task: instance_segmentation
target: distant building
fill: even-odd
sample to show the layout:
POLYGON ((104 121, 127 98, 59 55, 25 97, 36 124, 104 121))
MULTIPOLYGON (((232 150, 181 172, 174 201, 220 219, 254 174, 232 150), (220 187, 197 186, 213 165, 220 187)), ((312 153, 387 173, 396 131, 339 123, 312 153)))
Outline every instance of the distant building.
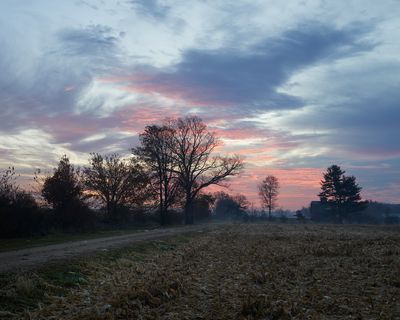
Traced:
POLYGON ((400 223, 400 204, 392 204, 370 201, 369 201, 368 206, 363 212, 364 216, 368 217, 375 223, 396 224, 400 223))
MULTIPOLYGON (((400 204, 391 204, 369 201, 367 207, 363 211, 351 213, 345 220, 351 223, 358 223, 395 224, 400 223, 400 204)), ((315 201, 310 202, 310 216, 311 220, 318 222, 332 222, 337 221, 335 212, 331 205, 327 202, 315 201)))

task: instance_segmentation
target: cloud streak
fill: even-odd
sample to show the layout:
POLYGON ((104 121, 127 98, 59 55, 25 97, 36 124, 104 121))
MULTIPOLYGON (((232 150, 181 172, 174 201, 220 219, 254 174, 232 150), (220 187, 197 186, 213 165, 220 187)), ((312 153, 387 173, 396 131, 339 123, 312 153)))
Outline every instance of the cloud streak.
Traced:
POLYGON ((192 105, 219 106, 230 106, 239 110, 246 106, 246 112, 289 109, 303 107, 304 103, 300 97, 283 93, 278 90, 293 74, 302 69, 326 61, 334 61, 346 56, 359 54, 372 49, 374 44, 358 40, 371 29, 349 27, 342 30, 337 30, 325 25, 311 24, 300 30, 289 30, 278 37, 268 38, 244 52, 238 49, 225 48, 218 50, 189 50, 184 52, 180 62, 163 70, 149 67, 142 67, 138 76, 120 79, 123 85, 137 91, 161 94, 175 99, 179 98, 192 105))
POLYGON ((307 1, 295 2, 288 6, 280 1, 261 2, 241 1, 236 3, 199 1, 188 2, 150 1, 122 1, 111 6, 104 1, 90 0, 59 4, 45 0, 26 3, 5 0, 0 3, 0 135, 0 155, 3 165, 14 160, 26 169, 30 158, 36 164, 54 158, 57 152, 69 153, 82 163, 91 151, 127 153, 137 142, 137 134, 148 124, 157 123, 167 116, 198 115, 220 136, 223 144, 218 151, 245 155, 248 163, 244 178, 231 181, 236 192, 245 192, 257 203, 256 184, 267 174, 276 174, 283 182, 282 205, 294 208, 315 198, 320 174, 329 165, 336 163, 356 174, 367 195, 394 201, 400 169, 400 151, 396 137, 400 135, 398 123, 399 109, 400 64, 398 58, 400 46, 395 32, 400 26, 397 18, 400 14, 397 1, 367 2, 351 1, 347 4, 307 1), (18 149, 24 149, 31 154, 24 163, 24 152, 18 149))

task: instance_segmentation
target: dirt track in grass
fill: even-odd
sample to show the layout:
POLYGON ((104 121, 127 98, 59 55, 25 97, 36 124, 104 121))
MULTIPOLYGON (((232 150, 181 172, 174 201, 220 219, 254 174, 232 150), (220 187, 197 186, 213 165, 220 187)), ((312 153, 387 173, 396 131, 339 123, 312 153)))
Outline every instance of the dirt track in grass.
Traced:
MULTIPOLYGON (((287 225, 269 224, 261 225, 247 224, 230 226, 203 233, 197 233, 185 243, 177 244, 173 238, 157 242, 159 250, 143 256, 128 252, 110 260, 93 262, 85 265, 85 269, 81 269, 86 279, 85 283, 72 287, 61 295, 48 295, 39 308, 34 308, 24 315, 26 319, 400 319, 400 231, 399 227, 365 226, 287 225)), ((23 312, 15 316, 22 317, 23 312)))
POLYGON ((119 236, 111 236, 87 240, 75 241, 18 250, 0 252, 0 273, 10 271, 31 269, 39 266, 45 263, 73 258, 88 254, 101 250, 106 250, 128 245, 134 242, 160 238, 201 229, 205 226, 197 225, 198 226, 159 229, 147 230, 119 236))

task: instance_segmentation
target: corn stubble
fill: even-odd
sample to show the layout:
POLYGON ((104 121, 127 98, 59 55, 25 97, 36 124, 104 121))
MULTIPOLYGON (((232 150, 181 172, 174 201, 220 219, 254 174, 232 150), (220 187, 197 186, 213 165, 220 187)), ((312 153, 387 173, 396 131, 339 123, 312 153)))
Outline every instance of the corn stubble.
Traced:
MULTIPOLYGON (((139 259, 134 253, 103 263, 94 262, 87 268, 86 275, 87 283, 70 289, 63 297, 49 295, 41 306, 25 313, 24 319, 400 319, 400 310, 398 303, 400 296, 400 237, 399 228, 368 226, 289 225, 269 224, 259 225, 247 224, 243 225, 233 225, 195 236, 187 243, 176 245, 169 240, 159 243, 163 249, 139 259)), ((28 286, 20 284, 19 290, 33 290, 28 286)))

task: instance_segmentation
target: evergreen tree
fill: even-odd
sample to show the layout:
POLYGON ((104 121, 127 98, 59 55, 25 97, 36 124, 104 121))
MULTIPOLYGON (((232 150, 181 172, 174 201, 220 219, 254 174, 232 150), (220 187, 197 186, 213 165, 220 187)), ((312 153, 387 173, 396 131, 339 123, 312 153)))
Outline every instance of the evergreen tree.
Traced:
POLYGON ((41 193, 46 202, 53 208, 57 223, 64 228, 83 228, 90 227, 92 223, 92 215, 90 210, 85 202, 85 196, 83 192, 83 185, 80 171, 71 164, 68 157, 65 155, 61 157, 58 166, 54 170, 53 175, 47 176, 44 180, 41 193))
POLYGON ((338 165, 333 165, 328 168, 326 173, 324 173, 321 185, 322 192, 317 195, 320 197, 321 202, 329 203, 335 216, 339 223, 343 223, 344 217, 351 218, 351 213, 363 210, 365 207, 365 202, 361 201, 361 197, 360 193, 362 188, 356 183, 356 178, 353 176, 346 176, 344 171, 338 165))
POLYGON ((45 200, 56 210, 61 211, 70 207, 72 203, 81 202, 83 195, 83 188, 79 177, 79 173, 70 162, 68 157, 65 154, 60 160, 58 166, 54 171, 53 175, 45 178, 44 181, 41 193, 45 200))

